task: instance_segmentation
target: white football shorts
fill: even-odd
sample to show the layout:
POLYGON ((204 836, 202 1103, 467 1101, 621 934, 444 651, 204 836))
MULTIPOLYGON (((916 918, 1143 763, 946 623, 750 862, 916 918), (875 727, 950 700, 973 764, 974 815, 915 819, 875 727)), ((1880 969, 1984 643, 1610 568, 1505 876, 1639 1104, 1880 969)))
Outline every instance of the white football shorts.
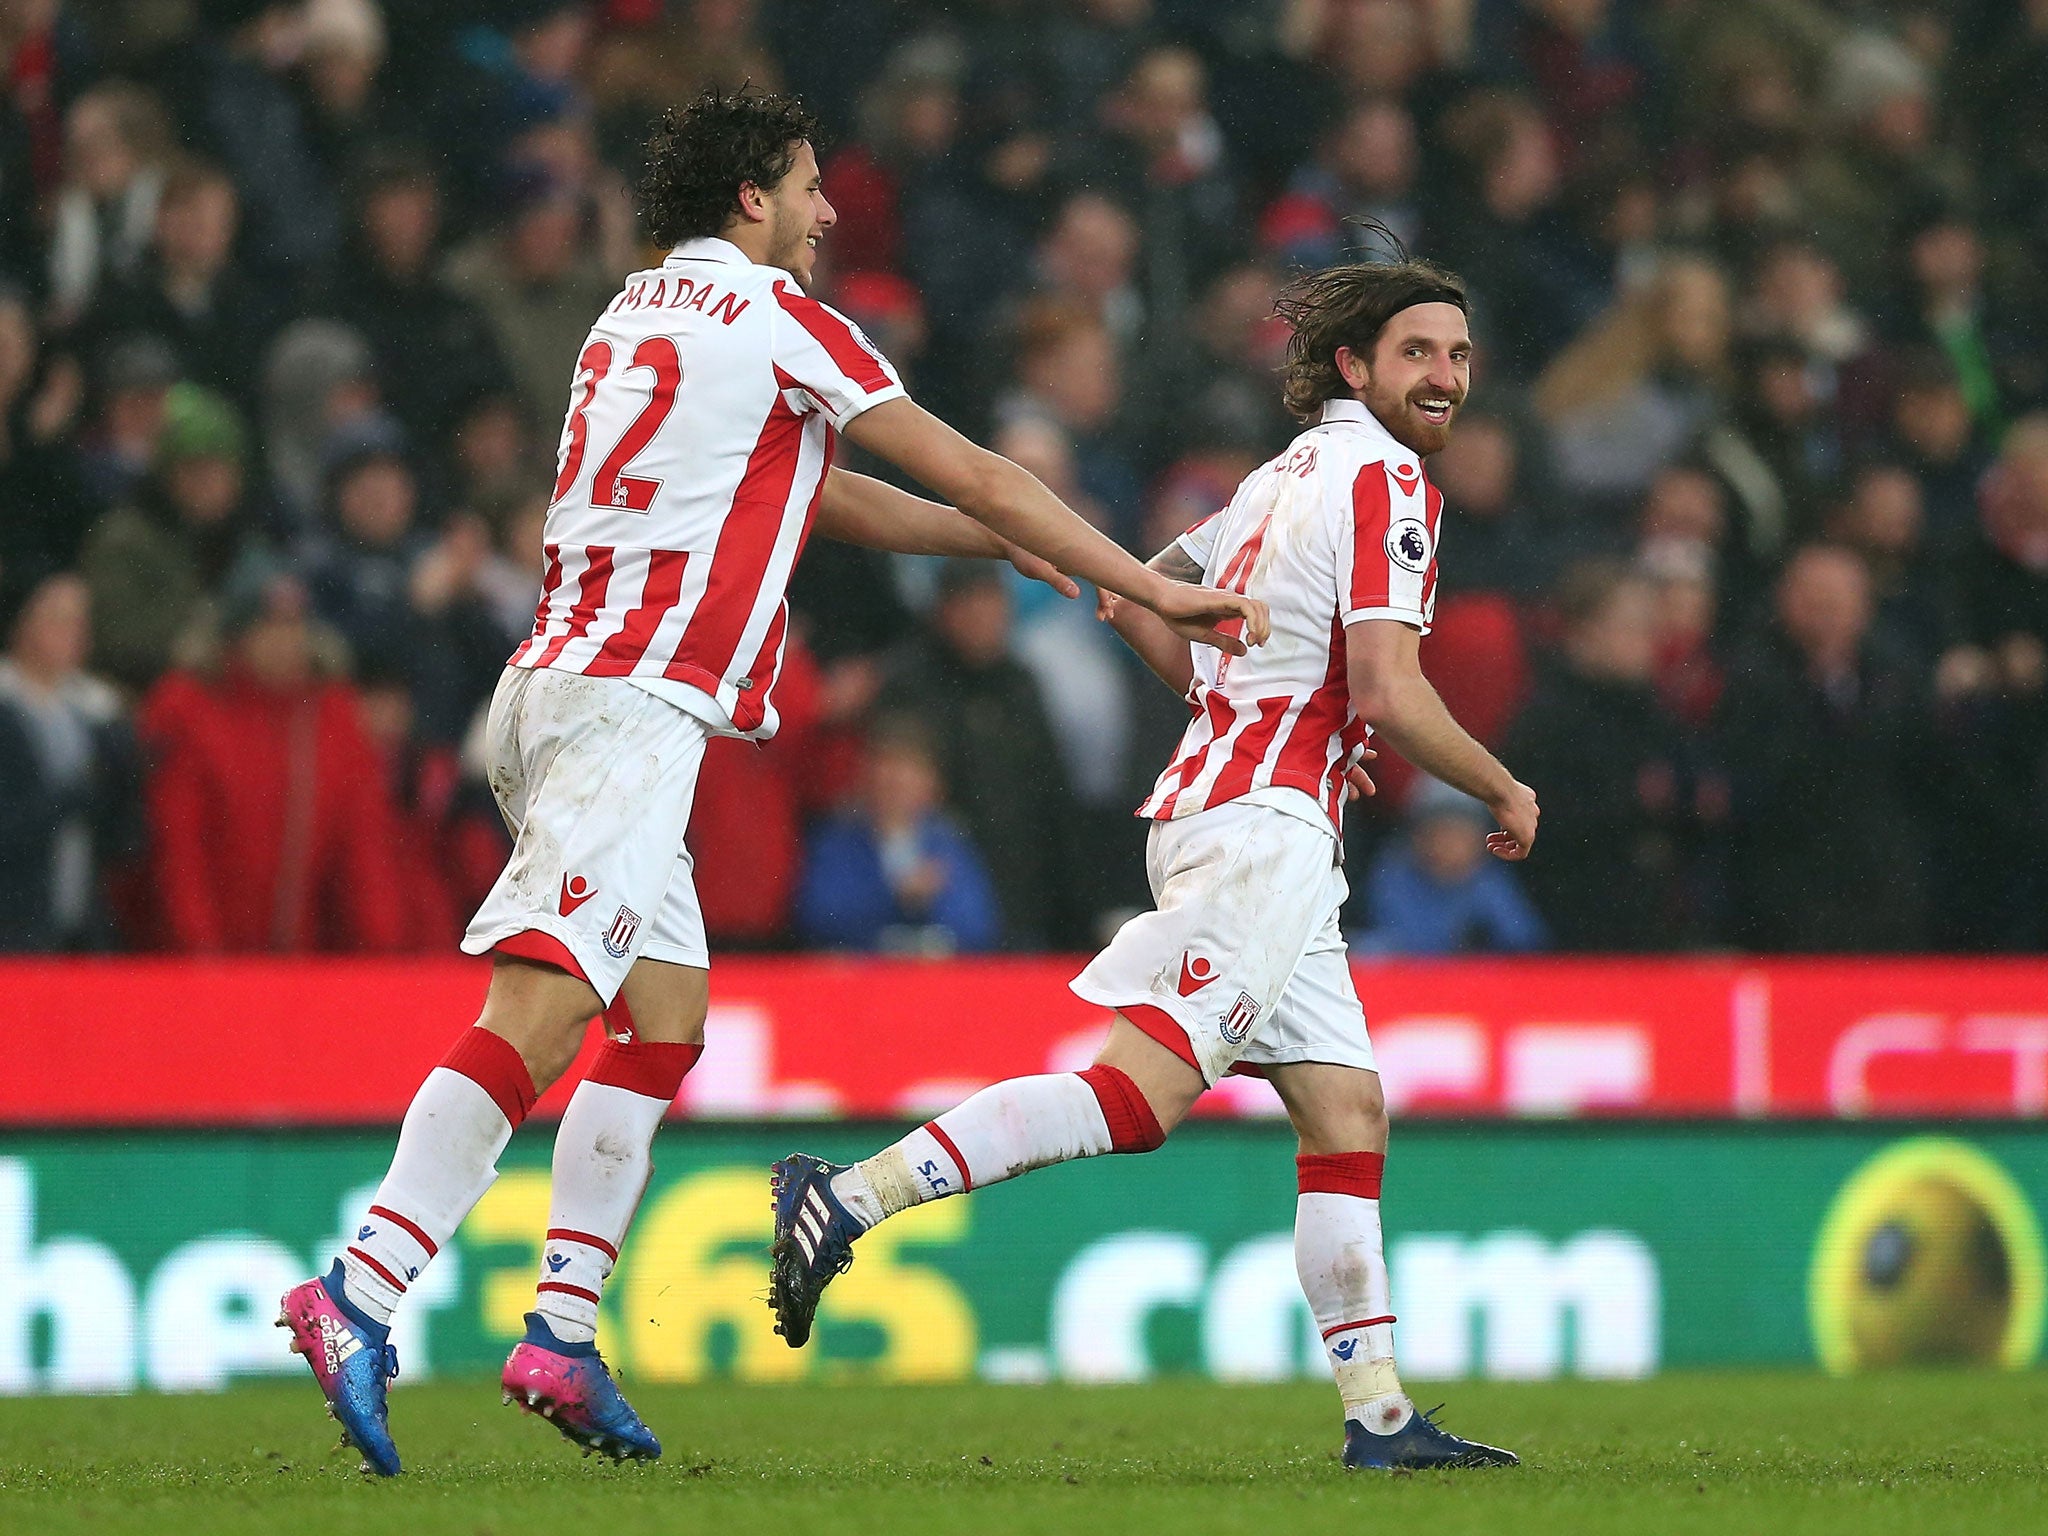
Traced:
POLYGON ((685 711, 624 679, 589 677, 554 670, 507 668, 496 688, 487 718, 485 746, 489 783, 515 844, 508 863, 465 932, 461 948, 472 955, 499 950, 579 969, 609 1007, 633 962, 641 958, 706 968, 709 954, 685 836, 709 728, 685 711))
POLYGON ((1294 789, 1263 791, 1260 797, 1298 797, 1303 815, 1242 799, 1154 825, 1148 840, 1148 873, 1157 909, 1128 921, 1070 986, 1085 1001, 1121 1012, 1135 1025, 1194 1063, 1211 1086, 1236 1065, 1251 1068, 1313 1061, 1376 1071, 1364 1013, 1353 985, 1338 916, 1348 892, 1335 841, 1312 798, 1294 789))

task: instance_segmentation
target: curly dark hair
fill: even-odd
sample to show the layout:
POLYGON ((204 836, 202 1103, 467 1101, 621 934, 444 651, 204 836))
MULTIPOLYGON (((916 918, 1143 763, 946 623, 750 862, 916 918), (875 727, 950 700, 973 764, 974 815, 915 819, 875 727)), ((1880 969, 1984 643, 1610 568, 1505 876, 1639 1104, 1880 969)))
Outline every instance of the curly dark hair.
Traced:
POLYGON ((638 188, 638 204, 652 240, 664 246, 719 233, 739 208, 740 188, 746 184, 770 190, 792 169, 799 144, 817 137, 816 116, 797 97, 758 92, 745 85, 731 93, 709 88, 684 107, 665 111, 647 146, 647 168, 638 188))
POLYGON ((1385 226, 1369 223, 1365 227, 1391 245, 1395 261, 1345 264, 1308 275, 1291 284, 1276 302, 1274 311, 1292 327, 1282 379, 1286 407, 1301 420, 1312 420, 1325 402, 1349 393, 1335 362, 1336 351, 1348 345, 1357 354, 1368 354, 1388 321, 1402 310, 1421 303, 1446 302, 1467 310, 1465 283, 1456 274, 1411 254, 1385 226))

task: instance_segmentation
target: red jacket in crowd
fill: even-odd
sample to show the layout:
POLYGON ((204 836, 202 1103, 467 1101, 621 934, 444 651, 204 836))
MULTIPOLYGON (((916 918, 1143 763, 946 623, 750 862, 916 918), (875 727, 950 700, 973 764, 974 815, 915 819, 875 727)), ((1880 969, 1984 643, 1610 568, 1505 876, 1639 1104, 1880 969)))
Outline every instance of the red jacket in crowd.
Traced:
POLYGON ((272 691, 231 665, 216 680, 173 672, 145 699, 139 724, 155 765, 148 787, 157 943, 182 952, 279 952, 385 950, 417 947, 425 936, 408 933, 407 904, 395 851, 397 825, 380 762, 363 730, 356 695, 346 683, 318 681, 291 692, 272 691))

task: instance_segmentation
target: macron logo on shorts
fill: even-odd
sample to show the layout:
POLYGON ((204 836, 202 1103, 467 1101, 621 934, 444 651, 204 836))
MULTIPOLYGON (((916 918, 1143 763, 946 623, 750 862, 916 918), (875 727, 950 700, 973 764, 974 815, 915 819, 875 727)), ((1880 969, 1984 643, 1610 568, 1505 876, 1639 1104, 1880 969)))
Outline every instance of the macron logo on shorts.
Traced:
POLYGON ((565 917, 572 915, 594 896, 596 888, 582 875, 564 876, 558 906, 560 914, 565 917))
POLYGON ((1178 986, 1180 996, 1188 997, 1217 979, 1218 972, 1211 961, 1190 953, 1184 953, 1178 986))

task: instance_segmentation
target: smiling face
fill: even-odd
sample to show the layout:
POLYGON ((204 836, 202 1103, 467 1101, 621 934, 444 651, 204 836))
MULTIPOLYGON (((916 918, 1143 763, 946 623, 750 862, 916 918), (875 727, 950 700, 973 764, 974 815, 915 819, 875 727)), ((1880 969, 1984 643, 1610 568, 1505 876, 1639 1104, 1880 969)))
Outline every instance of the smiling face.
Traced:
POLYGON ((825 231, 836 223, 836 212, 822 194, 820 170, 811 143, 800 143, 791 168, 772 189, 743 188, 742 201, 749 209, 758 208, 766 224, 766 265, 781 267, 808 289, 813 277, 817 246, 825 231))
POLYGON ((1423 458, 1435 454, 1448 444, 1452 422, 1469 392, 1472 347, 1463 310, 1447 301, 1415 304, 1394 314, 1383 327, 1367 359, 1346 346, 1338 348, 1335 359, 1338 370, 1355 395, 1395 439, 1423 458))

